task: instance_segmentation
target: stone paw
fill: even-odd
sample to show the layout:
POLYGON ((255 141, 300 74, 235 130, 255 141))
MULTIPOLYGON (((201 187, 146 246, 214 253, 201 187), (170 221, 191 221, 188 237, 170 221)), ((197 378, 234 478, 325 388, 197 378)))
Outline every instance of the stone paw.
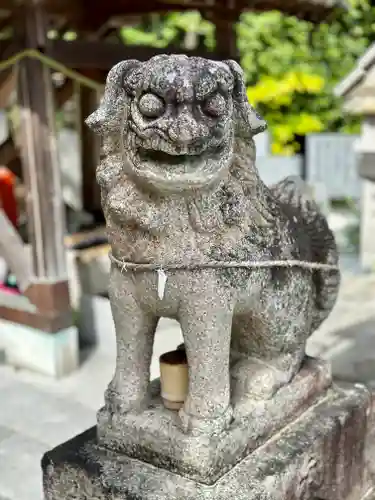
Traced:
POLYGON ((180 426, 184 433, 196 436, 203 435, 207 435, 207 436, 220 433, 228 428, 233 419, 233 409, 230 405, 223 414, 214 418, 202 418, 195 416, 193 416, 186 412, 183 407, 179 412, 179 420, 180 426))
POLYGON ((267 363, 252 358, 238 361, 231 369, 231 375, 232 397, 233 401, 237 402, 245 397, 255 401, 268 400, 272 398, 279 388, 286 384, 290 381, 290 373, 282 371, 267 363))
POLYGON ((148 406, 149 401, 148 396, 141 398, 134 398, 128 397, 123 394, 121 394, 114 388, 112 384, 110 384, 105 392, 105 407, 108 413, 115 414, 125 414, 130 412, 134 413, 138 413, 144 411, 148 406))

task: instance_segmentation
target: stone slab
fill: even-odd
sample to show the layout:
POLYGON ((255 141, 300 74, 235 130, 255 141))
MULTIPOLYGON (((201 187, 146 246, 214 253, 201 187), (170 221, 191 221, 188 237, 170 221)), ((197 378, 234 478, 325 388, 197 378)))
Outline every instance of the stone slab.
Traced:
POLYGON ((300 417, 239 462, 236 466, 212 485, 207 485, 167 470, 154 466, 100 446, 97 441, 96 428, 91 429, 45 454, 42 461, 45 495, 47 500, 64 500, 71 498, 78 500, 94 499, 99 500, 233 500, 317 500, 361 500, 367 492, 364 476, 365 464, 364 448, 370 404, 369 392, 362 386, 339 385, 333 387, 329 396, 323 401, 313 406, 300 417))
POLYGON ((307 358, 300 372, 288 386, 281 388, 271 400, 255 402, 250 406, 247 399, 237 402, 234 406, 234 419, 228 431, 211 437, 186 435, 178 426, 178 413, 165 409, 160 398, 160 386, 154 385, 154 397, 150 408, 141 414, 111 415, 104 409, 99 413, 98 424, 98 434, 102 443, 113 449, 125 452, 130 456, 187 476, 192 479, 207 484, 213 484, 218 478, 231 469, 240 461, 269 438, 300 415, 312 404, 325 397, 327 388, 331 385, 331 375, 329 366, 321 361, 307 358))
POLYGON ((40 469, 38 462, 35 458, 42 455, 46 445, 23 434, 19 433, 14 433, 8 438, 4 440, 0 443, 0 497, 1 495, 10 500, 41 500, 42 496, 42 485, 40 469))
POLYGON ((18 368, 25 368, 46 375, 58 378, 66 375, 77 369, 79 362, 78 329, 73 326, 59 331, 55 333, 48 333, 23 325, 0 319, 0 348, 4 349, 6 362, 18 368))
POLYGON ((71 399, 55 393, 48 394, 39 388, 27 383, 15 381, 4 388, 0 388, 0 448, 3 436, 8 437, 9 433, 16 433, 27 436, 45 446, 44 450, 54 446, 95 423, 95 413, 78 402, 71 399))
POLYGON ((0 445, 1 447, 1 442, 6 439, 7 439, 14 434, 14 431, 7 427, 2 425, 0 425, 0 445))

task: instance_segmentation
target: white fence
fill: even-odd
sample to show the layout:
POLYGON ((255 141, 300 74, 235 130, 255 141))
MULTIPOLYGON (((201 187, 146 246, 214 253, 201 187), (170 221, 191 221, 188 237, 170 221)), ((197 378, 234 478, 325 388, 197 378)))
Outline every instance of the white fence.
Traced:
POLYGON ((290 157, 276 156, 260 156, 257 160, 257 166, 261 178, 267 185, 271 185, 290 175, 300 175, 302 167, 302 158, 298 155, 290 157))
POLYGON ((314 185, 324 185, 329 198, 341 198, 345 197, 358 199, 361 195, 361 181, 357 171, 357 163, 354 145, 359 136, 330 133, 322 134, 312 135, 307 138, 306 151, 306 165, 307 181, 314 185))
MULTIPOLYGON (((356 154, 353 146, 359 136, 333 133, 308 135, 306 145, 306 180, 320 192, 324 191, 326 196, 330 199, 351 198, 358 199, 361 195, 361 181, 357 173, 356 154)), ((261 178, 266 184, 271 185, 289 175, 302 175, 303 159, 300 155, 288 157, 270 155, 264 146, 269 144, 269 139, 257 139, 257 164, 261 178), (261 147, 258 155, 258 143, 261 147)))

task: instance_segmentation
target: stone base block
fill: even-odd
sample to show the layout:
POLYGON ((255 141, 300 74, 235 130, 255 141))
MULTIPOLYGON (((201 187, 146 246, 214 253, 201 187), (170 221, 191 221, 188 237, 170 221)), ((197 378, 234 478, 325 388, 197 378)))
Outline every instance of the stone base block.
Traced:
POLYGON ((59 331, 55 333, 48 333, 23 325, 3 320, 0 320, 0 347, 5 351, 5 362, 19 368, 24 368, 32 370, 48 376, 57 377, 65 376, 77 369, 79 365, 79 356, 78 333, 77 328, 73 326, 59 331))
POLYGON ((250 402, 248 397, 232 401, 234 412, 234 420, 226 432, 211 436, 193 436, 185 434, 179 427, 177 412, 166 410, 160 396, 160 383, 153 384, 153 398, 149 409, 139 414, 112 415, 104 408, 98 413, 98 435, 100 442, 109 448, 125 453, 133 458, 144 460, 158 467, 162 467, 204 484, 213 484, 219 477, 232 468, 241 460, 309 408, 327 395, 327 390, 331 384, 331 374, 329 365, 322 361, 306 357, 305 361, 299 373, 290 384, 280 389, 271 400, 250 402))
POLYGON ((370 489, 366 481, 365 443, 367 422, 369 417, 370 399, 368 391, 362 386, 339 385, 332 388, 325 399, 313 405, 299 417, 240 461, 212 484, 208 485, 164 468, 156 466, 104 447, 98 443, 96 427, 91 429, 45 454, 42 463, 45 496, 46 500, 86 500, 90 499, 105 500, 304 500, 358 500, 367 498, 370 489))

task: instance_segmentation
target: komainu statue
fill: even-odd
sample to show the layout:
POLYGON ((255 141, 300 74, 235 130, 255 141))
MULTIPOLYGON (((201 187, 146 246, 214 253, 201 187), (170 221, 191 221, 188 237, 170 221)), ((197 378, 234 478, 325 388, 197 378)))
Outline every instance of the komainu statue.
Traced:
POLYGON ((248 103, 242 70, 235 61, 218 62, 180 55, 161 55, 144 62, 129 60, 119 63, 110 71, 100 107, 87 120, 88 126, 103 137, 104 156, 97 173, 111 248, 110 298, 117 337, 117 358, 115 374, 106 393, 106 410, 113 415, 138 414, 148 406, 150 368, 155 330, 160 317, 175 318, 181 325, 189 365, 189 392, 183 408, 179 411, 179 424, 185 433, 213 433, 226 428, 232 420, 237 399, 246 397, 250 401, 268 400, 298 373, 305 354, 306 341, 333 309, 339 287, 338 256, 334 238, 323 215, 300 179, 288 178, 269 188, 259 178, 255 163, 254 135, 265 130, 266 124, 248 103))

